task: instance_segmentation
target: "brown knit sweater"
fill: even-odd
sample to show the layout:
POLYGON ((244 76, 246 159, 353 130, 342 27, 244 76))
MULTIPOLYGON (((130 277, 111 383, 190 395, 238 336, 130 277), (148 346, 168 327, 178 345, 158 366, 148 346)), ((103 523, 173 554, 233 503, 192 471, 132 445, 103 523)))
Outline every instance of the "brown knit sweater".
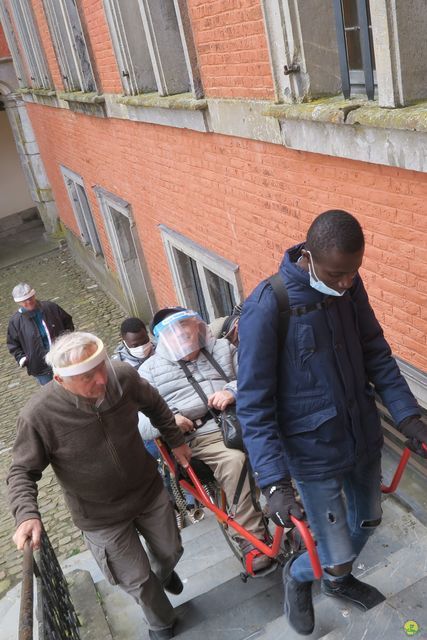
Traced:
POLYGON ((31 518, 40 518, 37 503, 37 483, 46 467, 51 464, 63 491, 74 522, 80 529, 89 531, 135 517, 150 503, 162 488, 162 481, 157 471, 156 463, 146 450, 138 430, 138 411, 145 413, 159 430, 168 445, 174 448, 184 443, 184 437, 175 423, 174 416, 156 390, 145 381, 127 363, 112 362, 123 391, 122 398, 113 408, 97 414, 89 408, 85 410, 76 406, 75 397, 55 382, 49 383, 33 396, 20 413, 17 425, 17 434, 13 450, 13 460, 7 480, 10 504, 17 525, 31 518))

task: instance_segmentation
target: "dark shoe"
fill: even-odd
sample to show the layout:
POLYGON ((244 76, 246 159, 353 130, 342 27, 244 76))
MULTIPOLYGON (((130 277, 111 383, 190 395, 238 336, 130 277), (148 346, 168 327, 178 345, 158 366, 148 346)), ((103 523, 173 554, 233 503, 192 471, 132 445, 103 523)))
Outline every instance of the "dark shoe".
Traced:
POLYGON ((155 630, 149 629, 148 631, 150 640, 169 640, 174 637, 174 634, 173 627, 170 627, 165 629, 159 630, 155 630))
POLYGON ((341 598, 351 602, 366 611, 376 606, 385 600, 385 596, 374 587, 360 581, 350 574, 344 581, 336 581, 323 579, 321 587, 323 593, 329 596, 341 598))
MULTIPOLYGON (((264 554, 258 552, 258 553, 252 555, 252 568, 253 574, 264 570, 270 567, 272 563, 272 559, 264 554)), ((248 540, 240 538, 236 538, 236 542, 237 541, 242 552, 245 563, 245 567, 247 567, 246 558, 252 552, 256 551, 256 547, 253 546, 248 540)))
POLYGON ((168 579, 164 584, 163 588, 170 593, 174 595, 179 595, 183 590, 183 584, 177 573, 174 570, 168 579))
POLYGON ((284 604, 284 612, 291 627, 298 633, 302 635, 310 635, 314 628, 314 613, 312 599, 312 582, 298 582, 290 575, 290 568, 293 562, 298 556, 293 556, 287 563, 284 568, 283 573, 284 591, 285 595, 284 604))

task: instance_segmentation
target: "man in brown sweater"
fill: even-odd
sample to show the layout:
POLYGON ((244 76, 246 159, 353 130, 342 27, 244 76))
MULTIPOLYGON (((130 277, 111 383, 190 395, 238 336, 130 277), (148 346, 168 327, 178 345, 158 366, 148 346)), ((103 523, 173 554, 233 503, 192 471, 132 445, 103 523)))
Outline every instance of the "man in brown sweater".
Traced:
POLYGON ((101 340, 92 334, 76 332, 61 337, 55 342, 46 358, 54 373, 54 379, 30 399, 19 415, 11 468, 7 479, 10 503, 17 527, 13 540, 20 550, 29 539, 35 549, 39 546, 42 527, 37 501, 37 483, 46 467, 51 464, 63 491, 74 522, 83 532, 87 544, 109 582, 119 585, 141 605, 148 622, 150 639, 161 640, 173 637, 174 612, 164 590, 180 594, 183 586, 174 568, 183 552, 171 503, 165 490, 155 462, 147 452, 138 431, 138 411, 145 413, 159 430, 180 464, 187 465, 191 455, 172 413, 158 393, 127 364, 109 361, 101 340), (147 543, 148 557, 137 535, 142 534, 147 543))

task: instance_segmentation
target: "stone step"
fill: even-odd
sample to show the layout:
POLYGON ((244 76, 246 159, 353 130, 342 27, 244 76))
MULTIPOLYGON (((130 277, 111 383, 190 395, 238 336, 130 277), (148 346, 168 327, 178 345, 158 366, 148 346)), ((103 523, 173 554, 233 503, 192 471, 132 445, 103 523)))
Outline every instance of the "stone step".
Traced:
MULTIPOLYGON (((427 638, 427 609, 425 605, 427 598, 427 577, 424 577, 367 613, 354 619, 353 623, 345 629, 337 629, 324 636, 322 640, 354 640, 358 639, 369 640, 401 640, 406 637, 416 636, 420 640, 427 638)), ((426 563, 423 557, 422 562, 426 563)))
MULTIPOLYGON (((415 582, 425 577, 427 573, 427 562, 423 559, 427 557, 427 529, 393 500, 388 499, 384 504, 384 520, 380 529, 372 536, 359 558, 354 571, 358 578, 376 587, 388 598, 393 598, 401 591, 409 587, 415 582)), ((316 623, 314 631, 308 638, 319 639, 335 630, 337 634, 336 639, 345 637, 352 640, 366 639, 364 635, 351 635, 351 630, 359 619, 364 619, 367 614, 363 614, 360 610, 342 601, 320 595, 319 585, 315 584, 313 589, 316 623)), ((289 626, 283 615, 272 622, 257 636, 257 640, 296 640, 300 638, 289 626)))
MULTIPOLYGON (((216 520, 211 513, 207 513, 204 519, 200 522, 184 528, 181 533, 184 547, 184 554, 177 566, 177 570, 184 584, 184 591, 178 596, 169 596, 174 607, 178 607, 184 603, 197 597, 209 590, 238 576, 241 571, 241 566, 232 553, 221 532, 216 520)), ((148 630, 142 614, 141 608, 125 593, 120 589, 111 585, 106 580, 98 580, 96 585, 105 614, 110 626, 114 640, 148 640, 148 630)))
POLYGON ((72 601, 81 625, 79 629, 81 640, 112 640, 112 636, 103 611, 93 580, 89 571, 76 570, 67 574, 67 581, 72 601))
POLYGON ((277 570, 266 577, 257 579, 250 579, 244 584, 238 576, 183 605, 177 609, 179 620, 176 629, 176 637, 182 640, 199 640, 203 638, 211 640, 241 640, 251 637, 270 621, 276 619, 282 612, 282 605, 278 596, 281 592, 281 571, 277 570))
MULTIPOLYGON (((208 513, 203 521, 183 529, 182 535, 185 552, 177 568, 185 586, 183 594, 170 597, 179 617, 176 633, 181 640, 197 640, 204 638, 215 640, 240 640, 252 638, 259 640, 293 640, 299 637, 288 626, 282 614, 283 593, 280 569, 269 576, 243 584, 239 577, 241 567, 226 542, 214 517, 208 513)), ((355 568, 355 574, 376 586, 389 597, 426 575, 424 563, 419 563, 419 557, 427 556, 427 529, 409 512, 389 496, 383 503, 383 523, 369 541, 355 568)), ((102 580, 95 584, 114 640, 148 640, 148 630, 139 606, 121 590, 102 580)), ((364 616, 350 606, 331 598, 326 598, 319 593, 319 586, 314 586, 316 617, 316 628, 312 638, 320 638, 335 629, 342 633, 351 628, 355 620, 364 616)), ((360 640, 356 635, 352 640, 360 640)))

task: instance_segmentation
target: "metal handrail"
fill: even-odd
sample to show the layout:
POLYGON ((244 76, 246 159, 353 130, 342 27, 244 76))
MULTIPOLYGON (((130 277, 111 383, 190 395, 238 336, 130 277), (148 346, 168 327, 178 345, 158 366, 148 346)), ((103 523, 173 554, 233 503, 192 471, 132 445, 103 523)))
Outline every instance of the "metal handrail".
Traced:
POLYGON ((32 640, 33 636, 33 583, 34 569, 33 548, 29 539, 24 543, 23 554, 23 571, 19 619, 19 640, 32 640))
POLYGON ((81 640, 78 628, 80 624, 71 600, 66 580, 45 530, 43 530, 41 536, 40 549, 35 560, 31 541, 27 540, 24 544, 23 553, 23 573, 19 620, 19 629, 18 640, 33 640, 34 576, 37 580, 38 622, 39 636, 40 640, 51 640, 55 638, 74 640, 81 640))

